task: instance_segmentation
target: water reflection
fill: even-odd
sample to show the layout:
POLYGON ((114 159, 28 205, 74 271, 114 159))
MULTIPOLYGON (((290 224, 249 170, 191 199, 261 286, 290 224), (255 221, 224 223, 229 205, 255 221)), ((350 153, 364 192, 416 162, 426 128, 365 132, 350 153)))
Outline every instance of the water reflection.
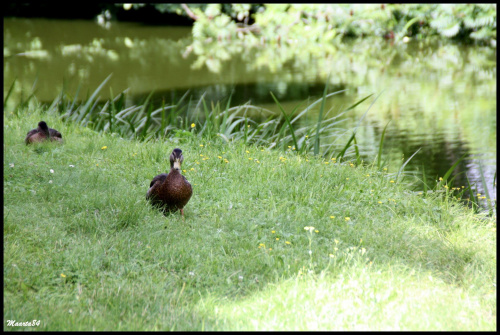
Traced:
MULTIPOLYGON (((101 94, 103 100, 128 88, 130 95, 129 104, 139 104, 154 90, 154 101, 176 102, 188 89, 194 102, 203 95, 208 102, 226 101, 230 94, 233 106, 248 102, 279 113, 269 91, 273 92, 288 112, 307 99, 313 101, 322 95, 325 81, 329 78, 330 92, 347 89, 345 93, 332 97, 326 106, 334 115, 369 94, 383 92, 367 114, 357 134, 357 139, 368 161, 376 154, 382 130, 389 122, 383 151, 390 166, 399 167, 402 161, 421 149, 407 166, 408 170, 421 171, 423 167, 430 178, 441 176, 465 153, 467 158, 456 171, 456 185, 466 185, 466 177, 479 185, 480 194, 487 190, 495 197, 494 177, 496 169, 496 48, 466 47, 450 44, 426 44, 422 42, 394 45, 378 40, 368 42, 359 40, 337 46, 336 53, 318 56, 304 55, 291 49, 242 53, 221 62, 219 73, 201 63, 196 70, 197 55, 185 51, 190 42, 190 28, 147 26, 128 23, 115 23, 107 30, 90 21, 4 19, 4 95, 15 77, 20 85, 15 86, 14 98, 24 92, 25 97, 36 80, 36 95, 40 101, 52 101, 64 88, 73 95, 81 84, 82 92, 93 91, 112 72, 112 78, 101 94), (480 165, 487 184, 481 181, 480 165)), ((353 128, 371 103, 373 98, 347 114, 346 129, 353 128)), ((314 122, 316 116, 313 110, 302 122, 314 122)))

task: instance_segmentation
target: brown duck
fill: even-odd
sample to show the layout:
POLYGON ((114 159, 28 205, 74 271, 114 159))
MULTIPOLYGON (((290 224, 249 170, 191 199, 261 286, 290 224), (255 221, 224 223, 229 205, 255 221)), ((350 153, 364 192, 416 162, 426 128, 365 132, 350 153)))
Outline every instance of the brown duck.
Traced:
POLYGON ((38 128, 30 130, 27 134, 25 139, 25 143, 28 144, 38 142, 42 142, 47 140, 54 141, 62 142, 62 136, 60 132, 54 129, 48 127, 45 121, 40 121, 38 124, 38 128))
POLYGON ((184 215, 183 208, 188 202, 192 195, 192 186, 181 173, 181 165, 184 160, 181 149, 175 148, 170 155, 170 170, 169 174, 163 173, 154 177, 150 184, 150 188, 147 192, 146 199, 149 199, 153 205, 158 205, 166 213, 172 211, 180 210, 182 216, 184 215))

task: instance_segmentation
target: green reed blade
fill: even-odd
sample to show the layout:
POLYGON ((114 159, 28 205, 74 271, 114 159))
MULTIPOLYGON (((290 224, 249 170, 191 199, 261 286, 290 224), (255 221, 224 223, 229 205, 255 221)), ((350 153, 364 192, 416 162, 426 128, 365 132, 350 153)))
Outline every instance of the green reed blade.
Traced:
POLYGON ((467 154, 465 154, 460 158, 450 167, 442 178, 442 179, 438 184, 438 185, 442 185, 442 184, 446 183, 446 182, 448 178, 452 173, 460 162, 464 159, 467 154))
POLYGON ((346 109, 344 110, 347 111, 351 110, 353 109, 360 104, 366 100, 373 95, 373 93, 369 95, 364 98, 363 98, 352 105, 346 109))
POLYGON ((404 162, 398 171, 397 175, 396 176, 395 181, 397 184, 399 177, 403 171, 405 167, 409 162, 421 149, 420 147, 415 153, 404 162))
POLYGON ((224 115, 221 127, 220 132, 224 134, 227 126, 227 122, 230 106, 231 99, 232 97, 233 91, 231 91, 231 93, 229 96, 225 111, 224 110, 224 115))
POLYGON ((329 75, 326 81, 321 103, 319 111, 318 121, 317 124, 316 135, 314 141, 314 154, 316 157, 319 153, 320 145, 320 129, 322 121, 324 109, 326 98, 328 86, 329 79, 329 75))
POLYGON ((422 165, 422 170, 423 182, 424 192, 423 190, 424 196, 427 194, 428 187, 427 183, 427 179, 425 171, 425 167, 426 166, 422 165))
POLYGON ((139 114, 135 114, 139 117, 143 115, 145 111, 146 113, 146 119, 141 134, 141 139, 144 139, 148 130, 151 118, 151 114, 153 109, 152 103, 151 105, 150 100, 151 98, 154 93, 154 91, 149 94, 144 102, 140 111, 139 114))
POLYGON ((355 136, 353 138, 354 146, 356 157, 356 164, 359 165, 361 160, 360 158, 360 154, 359 150, 355 136))
POLYGON ((492 204, 491 206, 491 201, 488 189, 484 175, 481 162, 479 162, 479 167, 481 179, 481 181, 483 185, 483 187, 487 200, 489 212, 492 213, 493 211, 492 204))
POLYGON ((384 128, 383 132, 382 132, 380 141, 379 146, 378 154, 377 159, 377 169, 380 170, 381 166, 382 153, 384 140, 387 127, 389 125, 390 121, 389 121, 384 128))
POLYGON ((7 103, 12 92, 16 82, 17 78, 14 78, 14 79, 9 89, 7 94, 4 99, 4 110, 5 110, 7 103))
MULTIPOLYGON (((291 135, 292 137, 293 143, 296 149, 298 150, 297 140, 296 139, 294 130, 292 125, 288 116, 279 102, 272 92, 270 92, 271 95, 274 100, 280 109, 285 118, 287 124, 290 130, 291 135)), ((297 108, 297 106, 292 113, 293 114, 297 108)))
POLYGON ((470 181, 467 175, 466 176, 467 186, 468 186, 466 190, 468 190, 470 198, 472 198, 471 201, 473 208, 476 212, 478 210, 479 206, 478 207, 479 201, 477 194, 476 196, 477 187, 475 191, 473 188, 473 185, 471 185, 470 181))
POLYGON ((77 117, 77 122, 82 122, 83 120, 87 115, 87 114, 91 112, 92 108, 89 107, 95 102, 93 101, 95 100, 98 94, 105 84, 108 82, 112 75, 109 75, 98 87, 93 93, 90 97, 85 103, 85 104, 78 109, 78 113, 80 113, 77 117))

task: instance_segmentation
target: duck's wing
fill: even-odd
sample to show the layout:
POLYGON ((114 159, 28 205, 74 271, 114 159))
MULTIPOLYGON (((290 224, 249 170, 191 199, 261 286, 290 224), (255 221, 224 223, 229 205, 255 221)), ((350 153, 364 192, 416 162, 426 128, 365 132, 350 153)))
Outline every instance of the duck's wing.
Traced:
POLYGON ((189 182, 183 174, 182 176, 185 182, 188 186, 190 188, 192 188, 191 184, 189 182))
POLYGON ((29 132, 25 139, 25 143, 28 144, 36 142, 41 142, 45 140, 47 140, 46 139, 45 135, 41 132, 37 131, 33 132, 29 132))
POLYGON ((28 144, 31 142, 30 139, 30 137, 36 134, 37 132, 38 134, 38 129, 36 128, 31 130, 27 133, 27 134, 25 138, 25 143, 28 144))
POLYGON ((49 133, 51 137, 56 137, 62 139, 62 134, 58 131, 54 129, 50 128, 49 129, 49 133))
POLYGON ((153 194, 158 185, 161 185, 166 179, 168 175, 169 174, 164 173, 154 177, 150 184, 150 187, 147 193, 146 198, 147 200, 153 194))
POLYGON ((28 132, 26 136, 27 137, 29 137, 38 132, 38 129, 36 128, 34 129, 33 129, 29 131, 28 132))

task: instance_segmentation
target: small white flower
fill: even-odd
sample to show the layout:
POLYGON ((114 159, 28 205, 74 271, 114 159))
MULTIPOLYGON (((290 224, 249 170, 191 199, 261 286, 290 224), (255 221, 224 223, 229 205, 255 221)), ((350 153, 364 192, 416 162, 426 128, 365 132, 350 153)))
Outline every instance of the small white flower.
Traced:
POLYGON ((75 166, 70 164, 69 167, 74 168, 75 166))
POLYGON ((52 169, 50 169, 50 173, 54 173, 54 170, 52 169))
POLYGON ((243 276, 239 275, 238 277, 239 281, 242 281, 243 280, 243 276))
POLYGON ((10 163, 9 165, 12 169, 14 167, 14 163, 10 163))
POLYGON ((51 180, 49 180, 49 184, 52 184, 54 182, 51 180))
POLYGON ((190 271, 189 274, 190 276, 194 276, 195 273, 192 271, 190 271))

